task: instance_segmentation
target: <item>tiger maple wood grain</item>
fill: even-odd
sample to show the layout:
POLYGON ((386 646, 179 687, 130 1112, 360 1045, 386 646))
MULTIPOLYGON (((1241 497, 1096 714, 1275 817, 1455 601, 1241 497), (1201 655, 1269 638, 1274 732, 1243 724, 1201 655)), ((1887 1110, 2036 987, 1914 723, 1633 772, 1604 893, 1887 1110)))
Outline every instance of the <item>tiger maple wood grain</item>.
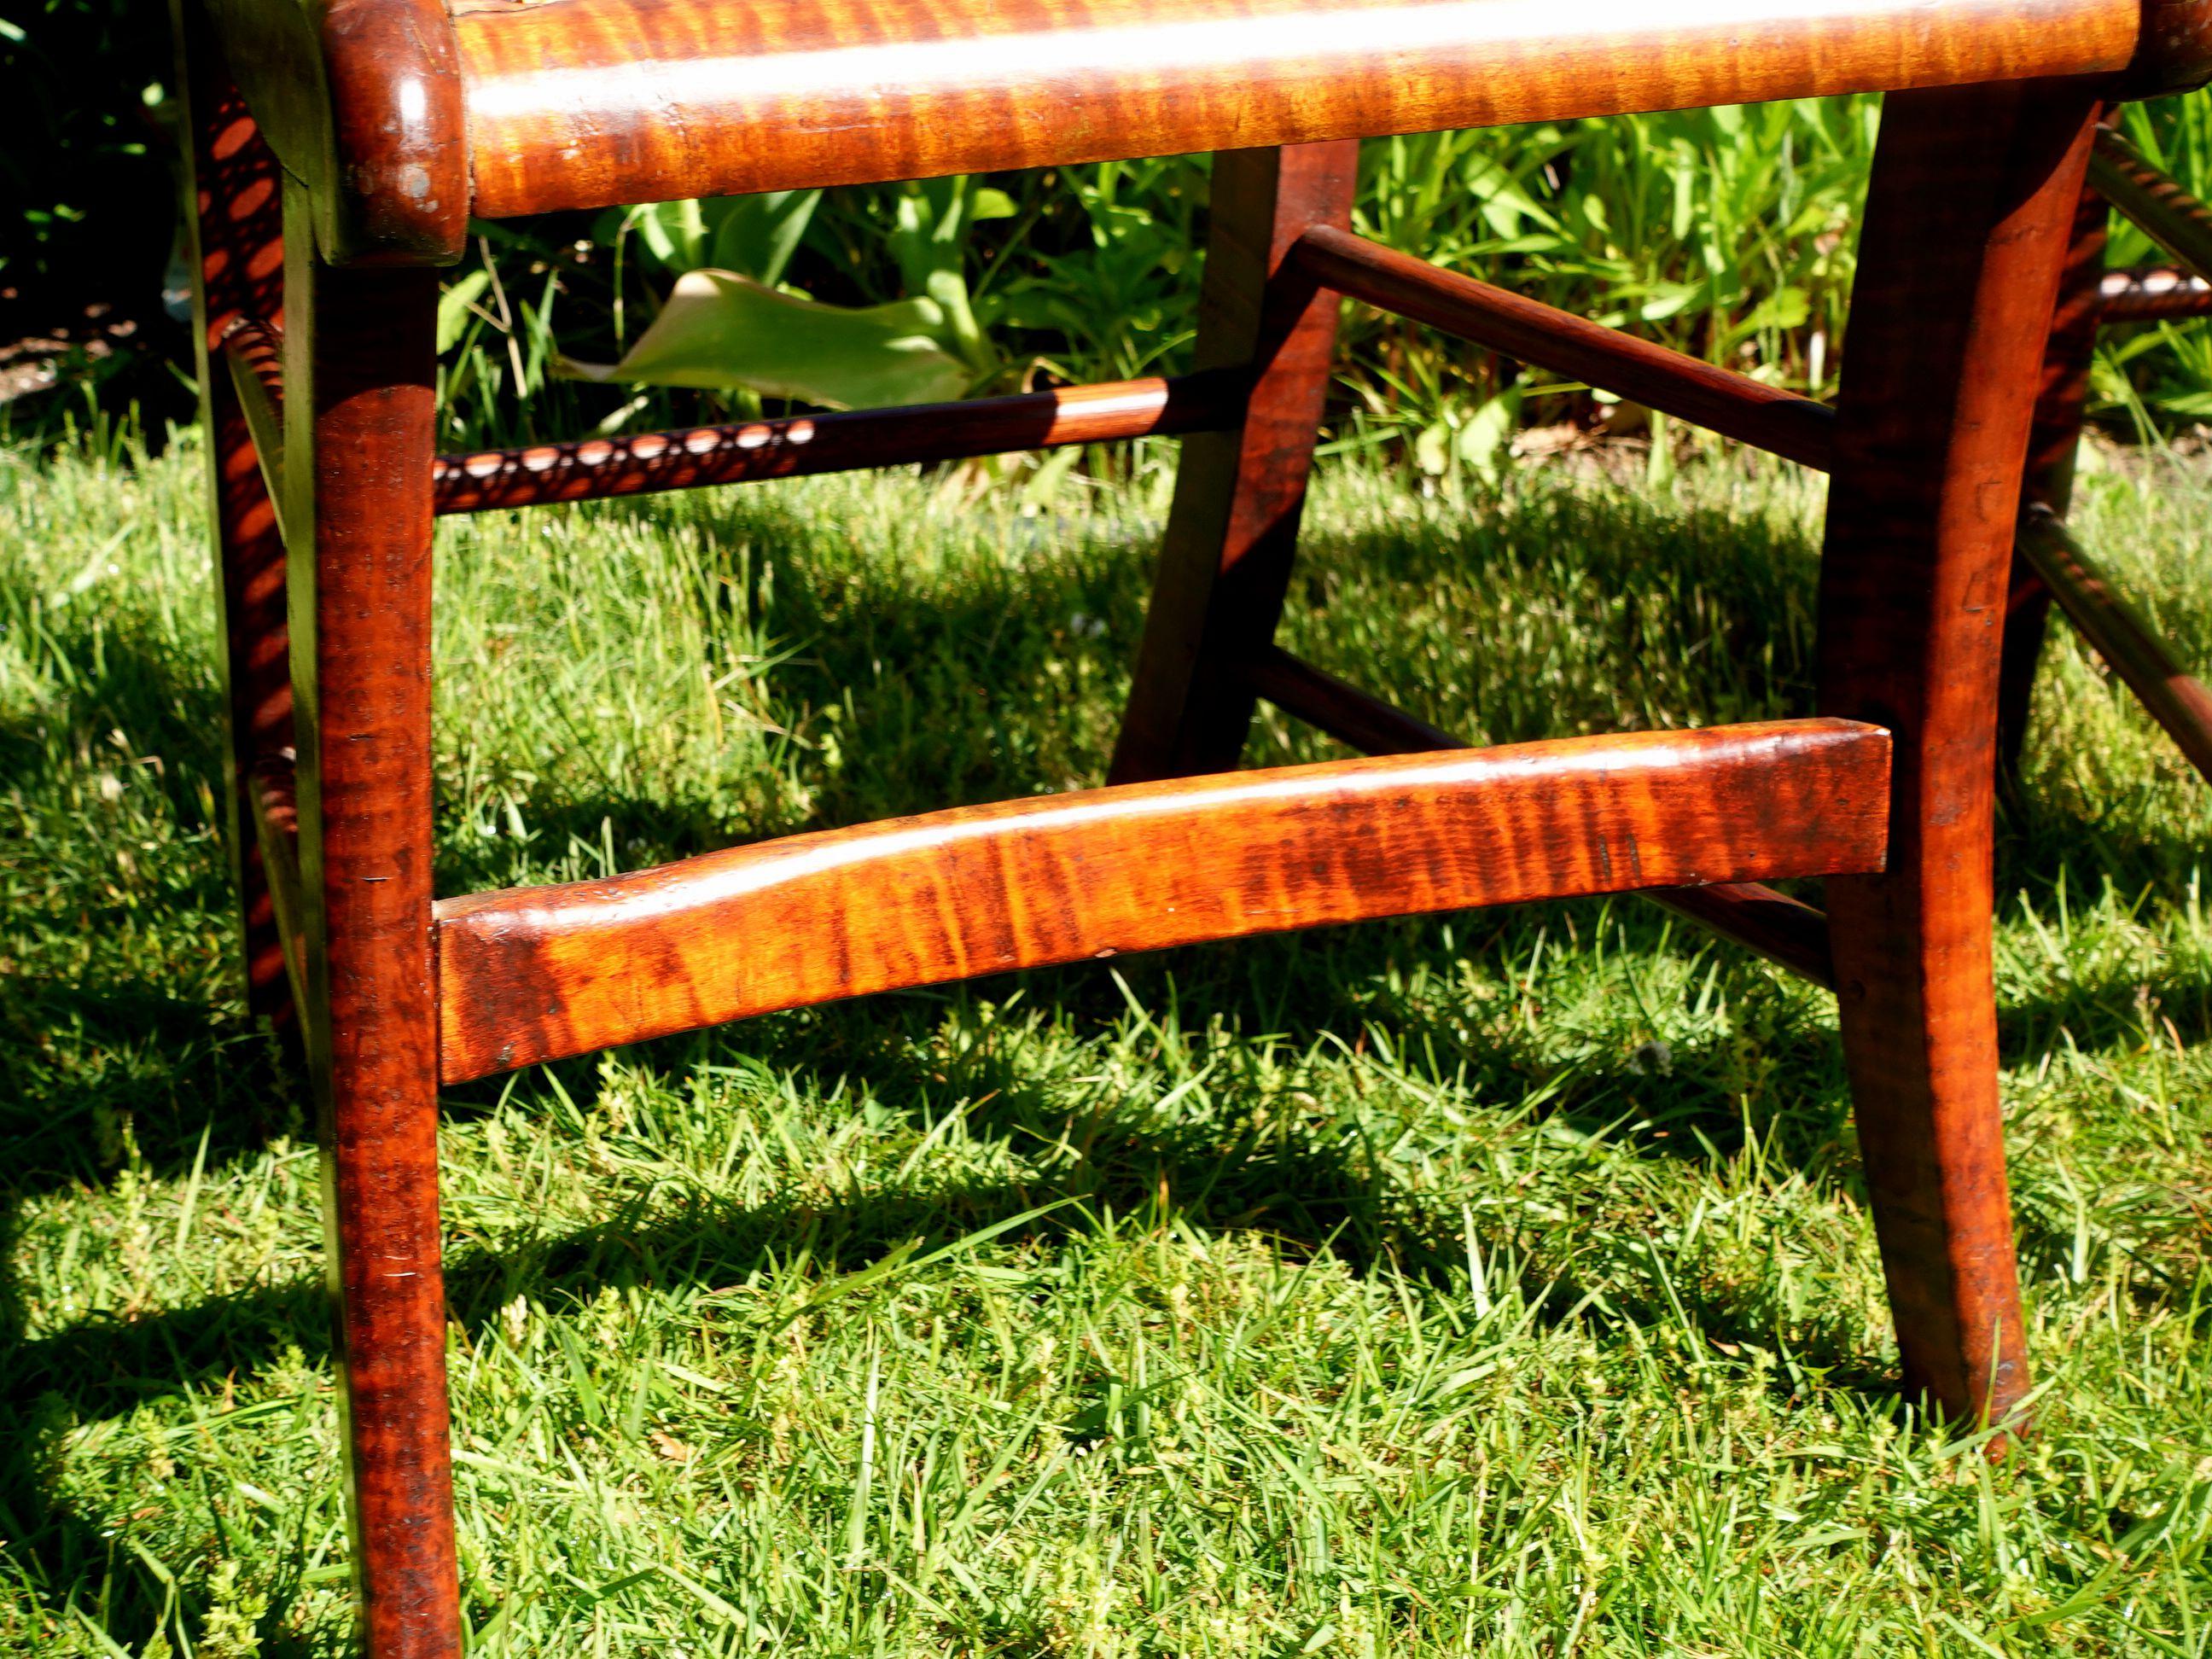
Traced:
POLYGON ((459 0, 453 9, 477 214, 493 217, 552 210, 1832 94, 2122 70, 2136 53, 2141 12, 2136 0, 1591 0, 1570 7, 1548 0, 1013 0, 960 4, 901 0, 459 0))
POLYGON ((1853 722, 1809 720, 1562 740, 1437 756, 1360 760, 1115 787, 969 808, 738 848, 609 880, 468 896, 437 905, 442 1072, 450 1081, 795 1006, 1084 958, 1364 919, 1600 892, 1881 868, 1888 811, 1887 734, 1853 722))

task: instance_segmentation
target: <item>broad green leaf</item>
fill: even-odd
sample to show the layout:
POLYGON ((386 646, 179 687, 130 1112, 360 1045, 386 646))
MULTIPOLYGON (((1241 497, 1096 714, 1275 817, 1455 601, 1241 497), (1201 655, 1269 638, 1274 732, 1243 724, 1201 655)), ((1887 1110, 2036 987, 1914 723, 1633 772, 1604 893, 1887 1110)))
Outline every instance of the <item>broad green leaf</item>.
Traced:
POLYGON ((951 331, 943 307, 926 297, 865 308, 840 307, 778 291, 732 271, 707 269, 682 276, 659 315, 619 363, 606 366, 562 360, 557 371, 569 377, 602 382, 639 383, 722 390, 738 388, 836 407, 875 407, 951 399, 968 391, 975 376, 950 350, 951 331))

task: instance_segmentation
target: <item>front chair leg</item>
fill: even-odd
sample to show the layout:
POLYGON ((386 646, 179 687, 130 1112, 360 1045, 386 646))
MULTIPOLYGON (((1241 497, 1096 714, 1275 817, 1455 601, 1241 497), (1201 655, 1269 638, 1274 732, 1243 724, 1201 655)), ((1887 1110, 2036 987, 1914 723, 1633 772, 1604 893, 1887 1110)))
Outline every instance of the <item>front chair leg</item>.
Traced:
POLYGON ((355 1553, 370 1659, 454 1659, 461 1651, 451 1482, 437 1177, 435 1012, 433 994, 430 643, 436 271, 421 268, 350 270, 319 263, 297 185, 287 195, 286 522, 313 528, 290 552, 288 580, 298 739, 299 857, 305 919, 305 1036, 324 1149, 326 1229, 339 1357, 355 1553))
POLYGON ((2040 361, 2081 188, 2094 106, 2077 84, 2031 84, 1889 94, 1875 163, 1840 398, 1820 595, 1820 711, 1887 726, 1894 735, 1893 799, 1887 872, 1826 884, 1842 1030, 1870 1196, 1909 1389, 1954 1418, 1996 1422, 2012 1413, 2028 1387, 2000 1115, 1991 957, 1993 771, 1998 665, 2014 518, 2040 361))
POLYGON ((1218 153, 1213 162, 1211 229, 1201 290, 1197 368, 1249 371, 1254 378, 1244 418, 1237 428, 1186 438, 1143 640, 1109 780, 1119 784, 1234 769, 1249 730, 1256 699, 1243 672, 1246 660, 1271 641, 1285 599, 1334 343, 1340 299, 1282 269, 1288 249, 1310 227, 1349 224, 1359 147, 1351 141, 1218 153))

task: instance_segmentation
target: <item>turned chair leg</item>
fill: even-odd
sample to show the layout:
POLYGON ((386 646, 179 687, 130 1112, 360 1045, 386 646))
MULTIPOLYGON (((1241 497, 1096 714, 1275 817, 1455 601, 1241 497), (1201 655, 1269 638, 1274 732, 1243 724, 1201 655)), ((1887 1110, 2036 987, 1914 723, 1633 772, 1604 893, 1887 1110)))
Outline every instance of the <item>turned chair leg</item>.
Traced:
POLYGON ((1893 806, 1886 873, 1829 880, 1829 914, 1843 1036, 1870 1196, 1909 1389, 1952 1417, 1996 1421, 2011 1413, 2028 1388, 2000 1115, 1991 960, 1993 763, 2003 597, 2039 364, 2081 195, 2094 106, 2075 85, 2043 83, 1889 94, 1875 156, 1841 392, 1821 586, 1820 711, 1887 726, 1894 735, 1893 806))
POLYGON ((295 1012, 278 921, 264 863, 250 793, 257 767, 287 760, 293 742, 283 541, 256 448, 221 347, 229 332, 247 321, 281 321, 283 277, 281 173, 233 86, 197 6, 179 20, 188 131, 187 222, 194 275, 196 362, 207 462, 210 521, 214 545, 227 722, 224 744, 226 831, 241 915, 250 1012, 289 1033, 295 1012))
MULTIPOLYGON (((2100 287, 2105 264, 2110 207, 2100 194, 2085 187, 2077 206, 2067 258, 2045 353, 2041 383, 2028 444, 2024 497, 2026 503, 2046 505, 2063 520, 2069 510, 2100 313, 2100 287)), ((2015 556, 2011 562, 1997 709, 2000 777, 2009 787, 2015 783, 2052 597, 2026 557, 2015 556)))
POLYGON ((436 1037, 432 966, 431 562, 436 271, 429 269, 340 270, 319 263, 301 187, 288 182, 284 477, 288 525, 313 526, 289 560, 293 678, 300 721, 297 785, 307 1054, 324 1143, 326 1229, 341 1364, 355 1553, 371 1659, 451 1659, 461 1652, 452 1499, 437 1176, 436 1037))
POLYGON ((1348 225, 1359 148, 1350 141, 1216 154, 1213 165, 1210 237, 1202 282, 1196 367, 1250 369, 1254 379, 1243 422, 1236 428, 1186 437, 1145 633, 1109 780, 1118 784, 1234 769, 1249 730, 1255 702, 1245 666, 1271 640, 1283 608, 1333 353, 1340 300, 1285 268, 1285 257, 1299 235, 1316 225, 1348 225))

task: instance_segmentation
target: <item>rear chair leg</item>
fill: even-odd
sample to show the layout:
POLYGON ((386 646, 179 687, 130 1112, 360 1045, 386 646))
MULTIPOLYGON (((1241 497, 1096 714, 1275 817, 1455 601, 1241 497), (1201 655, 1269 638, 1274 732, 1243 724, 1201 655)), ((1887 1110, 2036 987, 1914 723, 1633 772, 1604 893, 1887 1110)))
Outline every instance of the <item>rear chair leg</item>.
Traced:
POLYGON ((316 258, 303 189, 288 181, 285 483, 289 524, 313 526, 313 545, 291 550, 289 580, 298 742, 299 858, 305 915, 307 1051, 323 1139, 328 1256, 341 1364, 355 1553, 370 1659, 456 1659, 461 1650, 452 1499, 437 1177, 435 1010, 433 993, 430 643, 436 271, 428 269, 335 270, 316 258))
MULTIPOLYGON (((2029 504, 2046 504, 2063 520, 2069 509, 2100 318, 2100 284, 2104 268, 2110 208, 2100 195, 2085 187, 2078 204, 2064 270, 2045 354, 2041 384, 2028 445, 2024 499, 2029 504)), ((2001 781, 2014 787, 2052 597, 2024 557, 2012 559, 1997 713, 2001 781)))
POLYGON ((1829 914, 1843 1035, 1872 1205, 1909 1389, 1954 1418, 1996 1421, 2011 1413, 2028 1388, 2000 1116, 1991 958, 1991 836, 1997 682, 2006 579, 2039 363, 2081 194, 2094 106, 2075 84, 2033 83, 1888 94, 1873 173, 1838 414, 1821 587, 1820 712, 1883 724, 1894 732, 1893 804, 1887 873, 1829 880, 1829 914))
POLYGON ((1255 377, 1244 421, 1237 429, 1187 437, 1142 643, 1109 781, 1129 782, 1234 769, 1249 730, 1255 702, 1241 665, 1271 640, 1284 604, 1334 342, 1340 300, 1281 269, 1287 249, 1313 225, 1348 225, 1358 155, 1356 141, 1218 153, 1213 162, 1211 230, 1201 294, 1196 365, 1200 369, 1249 368, 1255 377))
POLYGON ((287 653, 284 550, 253 443, 221 345, 228 332, 244 320, 281 323, 283 299, 282 189, 279 168, 228 78, 203 15, 187 0, 178 28, 190 133, 187 223, 194 276, 196 356, 224 652, 226 829, 242 917, 249 1011, 287 1033, 295 1015, 278 926, 263 866, 248 791, 255 768, 287 755, 293 743, 291 691, 287 653))

